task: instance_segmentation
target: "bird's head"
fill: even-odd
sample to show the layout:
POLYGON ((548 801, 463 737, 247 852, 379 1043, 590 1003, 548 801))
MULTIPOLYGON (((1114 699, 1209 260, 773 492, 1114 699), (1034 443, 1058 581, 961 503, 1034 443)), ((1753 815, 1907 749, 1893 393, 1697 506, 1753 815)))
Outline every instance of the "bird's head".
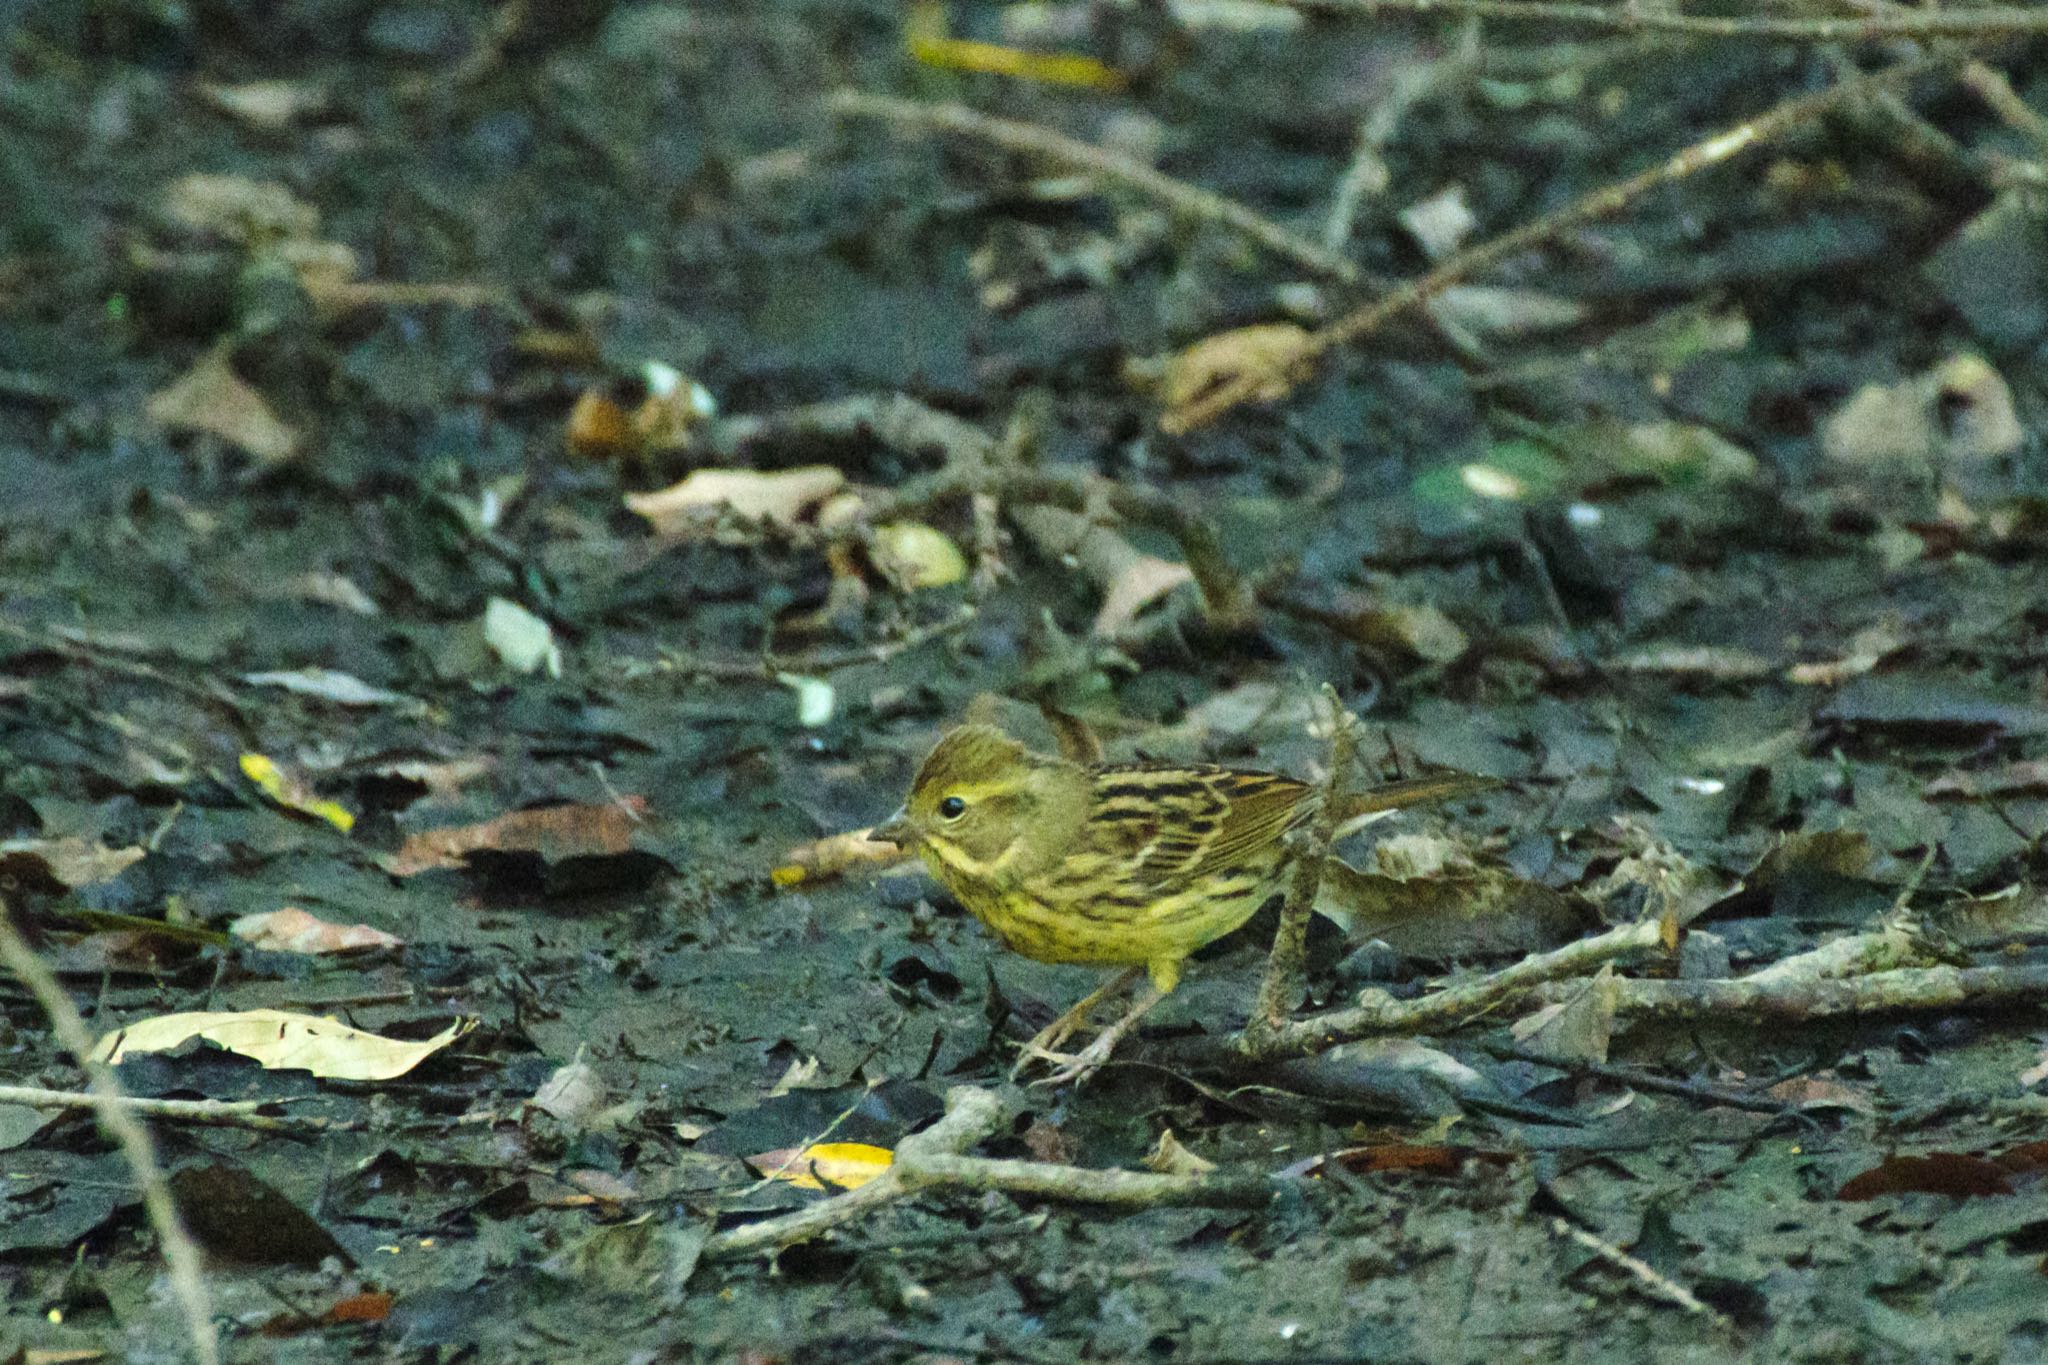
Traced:
POLYGON ((869 836, 926 854, 934 854, 963 869, 1017 868, 1020 862, 1035 865, 1045 856, 1058 857, 1087 816, 1089 780, 1086 770, 1066 760, 1034 753, 990 725, 964 725, 947 733, 922 763, 904 807, 869 836))

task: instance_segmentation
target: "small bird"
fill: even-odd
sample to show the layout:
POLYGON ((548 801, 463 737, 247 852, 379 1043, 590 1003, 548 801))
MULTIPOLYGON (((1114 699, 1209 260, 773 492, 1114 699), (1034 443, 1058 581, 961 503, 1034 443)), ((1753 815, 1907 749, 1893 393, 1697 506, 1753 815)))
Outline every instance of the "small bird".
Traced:
MULTIPOLYGON (((924 760, 904 807, 868 836, 917 853, 935 877, 1010 950, 1044 962, 1124 967, 1125 971, 1073 1007, 1026 1045, 1012 1076, 1037 1059, 1060 1065, 1046 1084, 1082 1079, 1098 1067, 1139 1018, 1177 985, 1186 957, 1241 925, 1286 886, 1294 849, 1287 836, 1314 820, 1321 798, 1317 787, 1269 772, 1183 764, 1084 764, 1031 751, 992 726, 969 723, 947 733, 924 760), (1150 981, 1131 1009, 1076 1055, 1055 1052, 1100 1003, 1133 985, 1142 971, 1150 981)), ((1340 824, 1365 815, 1492 788, 1494 780, 1451 774, 1396 783, 1341 798, 1340 824)))

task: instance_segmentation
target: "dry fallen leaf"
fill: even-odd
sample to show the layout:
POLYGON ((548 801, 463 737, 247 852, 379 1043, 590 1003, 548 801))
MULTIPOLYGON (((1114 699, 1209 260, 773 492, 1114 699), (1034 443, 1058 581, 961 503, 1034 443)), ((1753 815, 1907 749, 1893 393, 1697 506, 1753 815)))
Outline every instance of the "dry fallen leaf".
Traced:
POLYGON ((1264 402, 1285 396, 1303 376, 1302 357, 1310 337, 1306 331, 1294 323, 1269 323, 1240 328, 1206 337, 1173 356, 1167 365, 1160 392, 1166 409, 1160 423, 1170 433, 1181 429, 1187 409, 1223 385, 1241 378, 1253 379, 1258 385, 1246 398, 1264 402))
POLYGON ((461 869, 470 853, 483 850, 535 852, 552 864, 571 857, 616 855, 631 851, 633 834, 641 827, 646 804, 645 797, 631 796, 603 804, 567 804, 513 812, 488 821, 421 831, 408 837, 384 865, 392 876, 409 877, 430 869, 461 869))
POLYGON ((325 921, 298 907, 286 907, 278 910, 239 917, 230 926, 231 935, 260 950, 304 954, 328 954, 400 947, 403 940, 367 925, 340 925, 325 921))
POLYGON ((627 494, 624 500, 628 509, 648 520, 658 534, 684 536, 705 533, 740 539, 720 530, 720 521, 731 516, 744 523, 768 522, 784 528, 793 527, 810 511, 845 485, 845 475, 830 466, 807 466, 779 471, 700 469, 668 488, 647 494, 627 494))
POLYGON ((297 447, 297 434, 274 415, 262 395, 232 372, 225 349, 217 346, 174 383, 149 396, 144 409, 150 420, 172 431, 192 431, 213 435, 245 451, 264 465, 277 465, 289 460, 297 447))
POLYGON ((101 1037, 91 1058, 114 1066, 130 1055, 173 1050, 192 1038, 204 1038, 232 1052, 255 1059, 267 1069, 304 1069, 325 1080, 376 1081, 400 1077, 468 1032, 474 1021, 460 1020, 432 1038, 418 1042, 394 1039, 358 1030, 328 1018, 264 1009, 236 1012, 185 1012, 143 1019, 101 1037))
POLYGON ((48 878, 52 892, 70 890, 110 881, 146 855, 142 847, 106 847, 93 840, 72 836, 49 838, 24 838, 0 840, 0 877, 32 888, 48 878))

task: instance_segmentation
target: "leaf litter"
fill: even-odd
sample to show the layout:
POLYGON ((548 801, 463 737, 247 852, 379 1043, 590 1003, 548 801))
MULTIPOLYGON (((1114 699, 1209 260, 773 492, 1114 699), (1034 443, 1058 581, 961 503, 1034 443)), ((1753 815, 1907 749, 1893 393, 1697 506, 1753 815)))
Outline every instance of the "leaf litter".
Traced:
MULTIPOLYGON (((264 1322, 313 1357, 439 1350, 514 1359, 540 1338, 683 1359, 869 1359, 932 1355, 1482 1358, 1507 1339, 1586 1358, 2019 1359, 2039 1350, 2042 724, 2037 408, 2039 205, 1997 167, 2039 155, 2024 59, 1993 48, 1953 82, 1785 45, 1658 36, 1661 13, 1550 45, 1504 14, 1467 42, 1432 16, 1362 24, 1275 7, 952 7, 901 19, 771 3, 739 14, 659 5, 584 17, 382 10, 346 41, 307 19, 286 77, 252 35, 173 11, 85 43, 45 15, 15 57, 0 297, 0 899, 105 1037, 158 1042, 116 1068, 149 1117, 234 1354, 264 1322), (1365 1036, 1248 1068, 1233 1060, 1274 914, 1221 942, 1102 1073, 1068 1093, 1004 1091, 1012 1048, 1076 995, 1073 971, 1007 954, 871 829, 894 809, 931 738, 995 693, 1001 722, 1045 750, 1319 772, 1324 680, 1361 716, 1366 780, 1457 768, 1510 786, 1360 834, 1325 879, 1362 926, 1312 929, 1291 1022, 1346 1021, 1365 1036), (182 85, 164 74, 171 48, 242 80, 182 85), (1866 80, 1901 93, 1786 115, 1866 80), (445 127, 413 118, 429 59, 445 127), (1587 60, 1621 83, 1589 102, 1587 60)), ((78 1107, 84 1080, 24 993, 7 991, 10 1073, 45 1109, 0 1098, 5 1355, 176 1341, 133 1179, 78 1107)))

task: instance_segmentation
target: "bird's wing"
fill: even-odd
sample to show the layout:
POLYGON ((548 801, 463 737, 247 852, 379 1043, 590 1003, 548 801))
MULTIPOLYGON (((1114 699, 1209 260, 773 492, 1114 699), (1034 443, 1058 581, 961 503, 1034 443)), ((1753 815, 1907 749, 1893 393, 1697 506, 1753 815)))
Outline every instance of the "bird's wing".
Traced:
POLYGON ((1089 850, 1122 864, 1131 885, 1174 890, 1190 878, 1227 870, 1274 843, 1311 811, 1309 787, 1278 775, 1210 767, 1121 765, 1096 769, 1089 829, 1089 850))

